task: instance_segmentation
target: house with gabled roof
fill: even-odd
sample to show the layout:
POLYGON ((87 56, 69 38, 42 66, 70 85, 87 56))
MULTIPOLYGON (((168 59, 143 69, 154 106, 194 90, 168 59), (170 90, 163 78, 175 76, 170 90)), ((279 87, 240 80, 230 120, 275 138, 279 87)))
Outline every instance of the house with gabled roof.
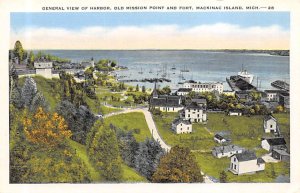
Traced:
POLYGON ((244 150, 244 148, 234 145, 228 145, 226 146, 222 146, 214 147, 212 150, 212 155, 215 157, 220 158, 225 157, 229 157, 233 155, 238 153, 242 153, 244 150))
POLYGON ((177 118, 179 119, 175 119, 172 123, 172 129, 175 133, 179 134, 186 133, 191 133, 192 131, 192 124, 189 120, 185 120, 181 118, 177 118))
POLYGON ((168 95, 159 95, 156 88, 156 82, 155 85, 149 101, 149 109, 159 109, 160 111, 169 112, 177 112, 183 109, 184 107, 182 103, 182 96, 168 95))
POLYGON ((272 138, 264 138, 261 142, 261 144, 262 148, 268 151, 272 151, 274 149, 282 149, 287 150, 286 142, 284 138, 282 137, 274 137, 272 138))
POLYGON ((206 122, 207 120, 206 107, 204 107, 197 104, 199 103, 193 102, 192 102, 186 106, 182 112, 181 110, 181 117, 192 122, 206 122))
POLYGON ((214 141, 218 143, 224 143, 228 140, 226 139, 222 136, 223 135, 218 134, 217 133, 214 137, 214 141))
POLYGON ((271 115, 266 115, 268 116, 265 116, 263 121, 264 131, 266 133, 277 133, 278 131, 278 124, 276 118, 271 115))
POLYGON ((240 175, 243 174, 248 174, 255 173, 259 171, 263 171, 265 168, 265 161, 261 158, 257 158, 254 152, 248 151, 244 151, 244 152, 231 156, 231 160, 229 170, 230 171, 234 174, 240 175))

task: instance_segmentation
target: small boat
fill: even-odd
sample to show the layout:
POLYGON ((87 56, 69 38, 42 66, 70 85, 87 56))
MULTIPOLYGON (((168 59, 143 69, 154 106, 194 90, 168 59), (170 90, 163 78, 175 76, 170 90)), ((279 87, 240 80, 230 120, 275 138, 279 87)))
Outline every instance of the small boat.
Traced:
POLYGON ((176 70, 176 68, 174 64, 173 67, 172 66, 171 70, 176 70))
POLYGON ((143 74, 143 69, 141 67, 141 71, 137 72, 140 74, 143 74))

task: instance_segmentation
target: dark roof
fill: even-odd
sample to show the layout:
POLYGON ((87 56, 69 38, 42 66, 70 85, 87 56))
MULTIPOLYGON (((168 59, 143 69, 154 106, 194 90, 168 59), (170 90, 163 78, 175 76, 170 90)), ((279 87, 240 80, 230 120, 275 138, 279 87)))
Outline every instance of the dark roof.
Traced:
POLYGON ((268 120, 272 119, 276 121, 277 121, 276 118, 271 115, 267 115, 264 117, 264 121, 268 121, 268 120))
POLYGON ((286 143, 285 139, 282 137, 279 137, 275 138, 268 138, 266 139, 268 143, 272 146, 283 145, 287 144, 286 143))
POLYGON ((173 96, 159 95, 158 98, 151 98, 150 100, 150 104, 153 106, 161 106, 172 107, 176 107, 183 106, 180 103, 180 97, 178 96, 173 96))
POLYGON ((177 92, 191 92, 192 90, 192 88, 179 88, 177 92))
POLYGON ((214 137, 220 140, 226 139, 224 137, 218 134, 217 133, 214 137))
POLYGON ((197 82, 193 80, 189 80, 184 83, 197 83, 197 82))
POLYGON ((179 119, 175 119, 173 122, 173 124, 177 125, 181 123, 188 125, 192 124, 191 123, 189 120, 185 120, 181 118, 177 118, 179 119))
POLYGON ((258 158, 257 160, 257 164, 262 164, 266 162, 262 159, 262 158, 258 158))
POLYGON ((236 112, 241 113, 243 111, 239 109, 232 109, 228 111, 231 112, 236 112))
POLYGON ((263 92, 268 93, 281 93, 285 91, 280 90, 266 90, 263 92))
POLYGON ((204 104, 205 103, 206 105, 207 101, 205 98, 195 98, 191 99, 193 101, 191 102, 202 103, 204 104))
POLYGON ((281 155, 289 156, 289 152, 288 154, 285 150, 279 149, 273 149, 274 152, 276 152, 281 155))
POLYGON ((192 102, 186 106, 186 109, 203 109, 203 107, 198 105, 198 103, 194 102, 192 102))
POLYGON ((245 151, 241 153, 235 155, 238 160, 238 161, 242 162, 243 161, 256 160, 257 158, 254 152, 249 151, 245 151))

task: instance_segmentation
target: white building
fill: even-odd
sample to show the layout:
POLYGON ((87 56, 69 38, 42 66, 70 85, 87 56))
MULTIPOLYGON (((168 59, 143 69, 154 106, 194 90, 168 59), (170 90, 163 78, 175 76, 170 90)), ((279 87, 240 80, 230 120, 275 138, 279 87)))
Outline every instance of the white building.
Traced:
POLYGON ((264 121, 263 126, 264 124, 264 129, 265 133, 271 133, 269 132, 276 133, 278 128, 277 121, 272 115, 269 115, 264 117, 264 121))
POLYGON ((242 111, 237 109, 233 110, 229 110, 228 115, 231 116, 242 116, 242 111))
POLYGON ((52 77, 52 71, 53 63, 50 61, 37 61, 35 62, 34 63, 34 67, 36 70, 36 75, 39 75, 44 77, 47 78, 51 79, 52 77))
POLYGON ((268 151, 272 151, 274 149, 287 149, 286 144, 286 142, 284 138, 282 137, 276 137, 274 138, 267 138, 262 140, 261 143, 262 148, 268 151))
POLYGON ((195 102, 191 102, 191 103, 187 105, 184 109, 182 115, 181 113, 181 117, 192 122, 206 122, 207 120, 207 116, 206 112, 205 107, 199 105, 195 102))
POLYGON ((273 102, 278 102, 279 100, 279 95, 281 91, 279 90, 265 90, 266 96, 266 101, 273 102))
POLYGON ((172 123, 172 129, 175 133, 179 134, 186 133, 191 133, 192 131, 192 125, 190 121, 179 118, 180 119, 175 119, 172 123))
POLYGON ((218 158, 227 157, 229 157, 236 154, 241 153, 244 151, 244 148, 238 147, 240 146, 232 145, 226 145, 228 146, 224 146, 214 147, 212 150, 212 155, 218 158))
POLYGON ((177 91, 177 95, 180 96, 185 96, 189 94, 192 90, 191 88, 179 88, 177 91))
POLYGON ((223 87, 224 89, 223 83, 219 82, 212 82, 206 83, 196 82, 191 80, 183 83, 183 88, 190 88, 193 90, 191 91, 200 92, 210 92, 214 91, 214 90, 219 92, 220 94, 223 93, 223 87))
POLYGON ((227 141, 224 137, 219 134, 216 134, 214 137, 214 141, 218 143, 225 143, 227 141))
POLYGON ((259 171, 263 171, 265 168, 265 161, 261 158, 257 158, 254 152, 253 152, 246 151, 241 153, 233 155, 231 158, 231 161, 229 170, 234 174, 240 175, 243 174, 249 174, 254 173, 259 171))

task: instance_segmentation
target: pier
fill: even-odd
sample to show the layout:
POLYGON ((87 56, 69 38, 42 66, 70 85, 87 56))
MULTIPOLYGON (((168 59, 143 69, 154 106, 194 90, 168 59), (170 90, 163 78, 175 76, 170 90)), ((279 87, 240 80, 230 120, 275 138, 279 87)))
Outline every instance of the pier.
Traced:
POLYGON ((120 79, 117 81, 122 82, 148 82, 152 83, 157 82, 171 82, 171 81, 170 79, 162 78, 147 78, 143 79, 139 79, 141 80, 135 79, 126 79, 120 80, 120 79))

